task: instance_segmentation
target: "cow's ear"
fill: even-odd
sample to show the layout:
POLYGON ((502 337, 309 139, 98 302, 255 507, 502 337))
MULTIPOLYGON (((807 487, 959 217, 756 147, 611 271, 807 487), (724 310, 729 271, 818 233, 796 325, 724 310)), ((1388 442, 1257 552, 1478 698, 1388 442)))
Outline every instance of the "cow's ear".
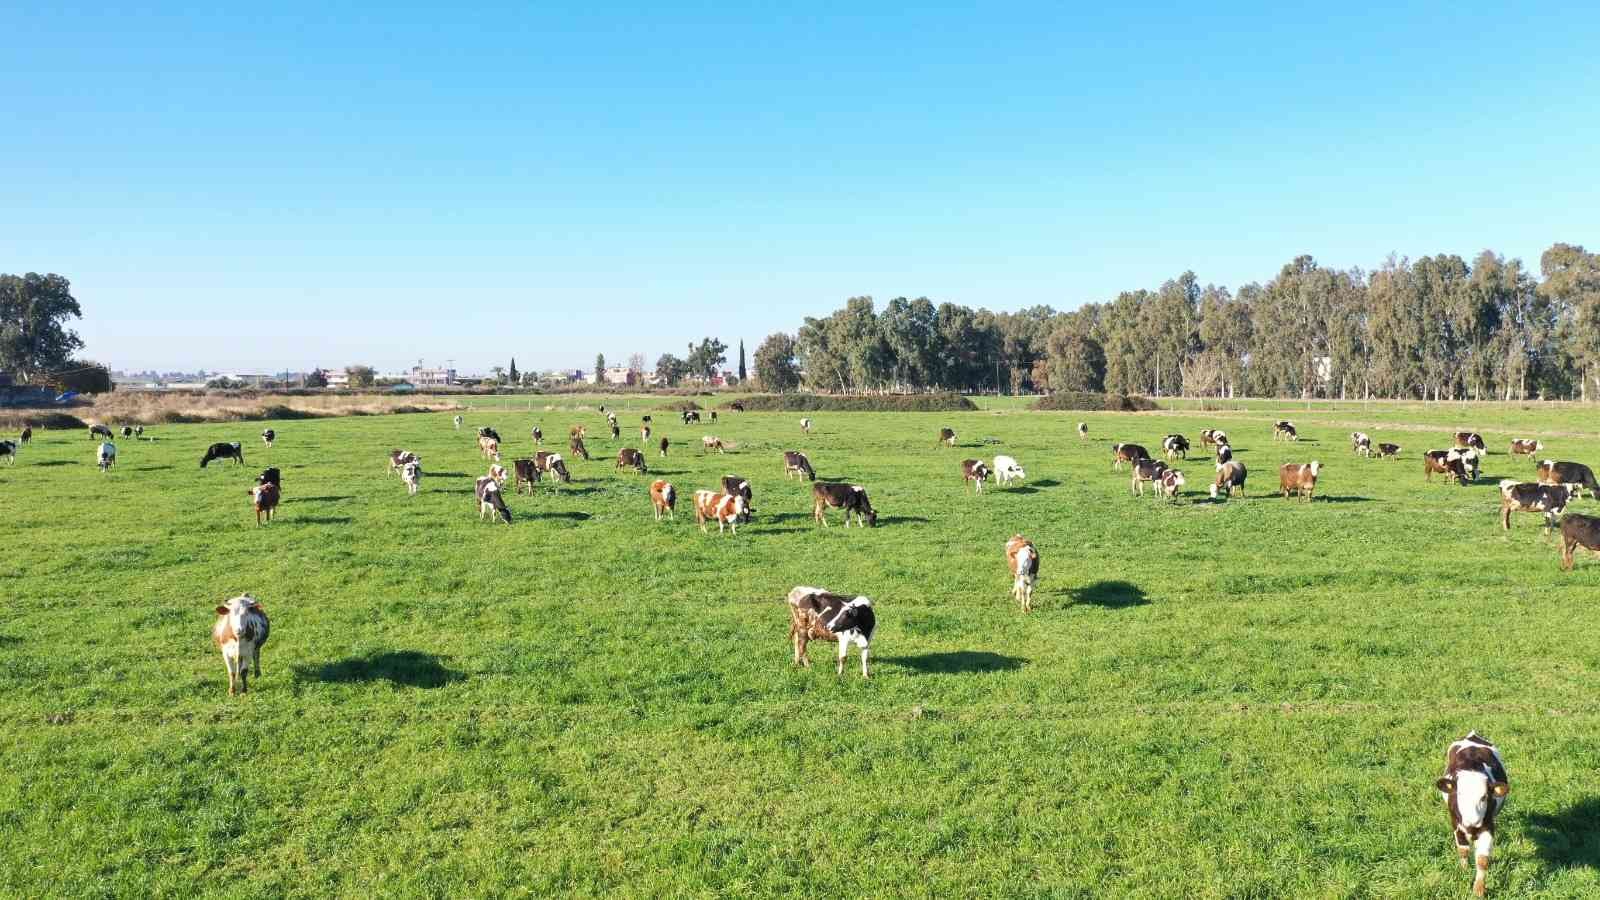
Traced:
POLYGON ((1505 782, 1495 782, 1491 789, 1494 796, 1503 798, 1509 794, 1509 784, 1505 782))
POLYGON ((215 609, 216 613, 220 615, 224 615, 228 614, 229 610, 227 606, 219 605, 215 609))
POLYGON ((1453 793, 1455 786, 1455 781, 1453 777, 1446 776, 1438 779, 1436 783, 1437 789, 1446 794, 1453 793))

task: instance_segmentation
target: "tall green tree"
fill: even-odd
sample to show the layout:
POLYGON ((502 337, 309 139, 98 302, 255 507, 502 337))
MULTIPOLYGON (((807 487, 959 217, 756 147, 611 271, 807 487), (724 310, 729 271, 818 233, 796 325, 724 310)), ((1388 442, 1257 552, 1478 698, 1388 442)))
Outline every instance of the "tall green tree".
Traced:
POLYGON ((512 357, 510 363, 507 375, 507 379, 512 385, 520 384, 521 378, 514 357, 512 357))
POLYGON ((605 384, 605 378, 606 360, 603 353, 599 353, 596 357, 594 367, 594 382, 597 384, 605 384))
POLYGON ((737 375, 738 379, 741 384, 747 380, 746 352, 742 337, 739 342, 738 364, 737 375))
POLYGON ((68 320, 82 318, 81 306, 71 292, 69 280, 57 274, 28 273, 24 275, 0 274, 0 370, 9 370, 22 380, 30 380, 67 367, 73 353, 85 345, 77 334, 64 325, 68 320))
POLYGON ((1556 309, 1567 351, 1582 375, 1581 396, 1587 401, 1591 382, 1600 388, 1600 255, 1587 252, 1582 246, 1558 242, 1541 255, 1541 269, 1544 279, 1538 290, 1556 309))
POLYGON ((763 390, 778 393, 782 393, 796 389, 801 379, 796 357, 797 343, 794 337, 782 332, 777 332, 767 337, 758 348, 754 357, 756 375, 763 390))
POLYGON ((726 361, 727 345, 715 338, 706 337, 697 345, 691 342, 689 346, 689 354, 686 361, 694 375, 708 379, 716 375, 718 370, 726 361))
POLYGON ((664 380, 668 386, 678 386, 690 370, 687 362, 669 353, 661 356, 657 361, 655 367, 655 374, 664 380))
POLYGON ((373 367, 365 365, 352 365, 346 367, 345 372, 349 380, 350 386, 356 388, 371 388, 376 382, 376 373, 373 367))

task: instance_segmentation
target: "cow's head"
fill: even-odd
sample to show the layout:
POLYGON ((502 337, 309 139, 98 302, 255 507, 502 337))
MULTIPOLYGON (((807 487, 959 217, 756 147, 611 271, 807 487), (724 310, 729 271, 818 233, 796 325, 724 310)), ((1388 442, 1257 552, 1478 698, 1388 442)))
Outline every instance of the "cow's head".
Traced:
POLYGON ((1313 478, 1317 478, 1322 467, 1322 464, 1318 461, 1312 461, 1307 468, 1313 478))
POLYGON ((228 600, 225 605, 219 605, 215 608, 217 615, 227 617, 231 630, 237 635, 244 631, 244 618, 253 613, 264 614, 264 609, 254 597, 247 593, 228 600))
POLYGON ((1485 769, 1462 769, 1438 779, 1436 786, 1453 807, 1463 828, 1470 829, 1482 827, 1490 814, 1492 803, 1509 795, 1509 783, 1494 780, 1485 769))

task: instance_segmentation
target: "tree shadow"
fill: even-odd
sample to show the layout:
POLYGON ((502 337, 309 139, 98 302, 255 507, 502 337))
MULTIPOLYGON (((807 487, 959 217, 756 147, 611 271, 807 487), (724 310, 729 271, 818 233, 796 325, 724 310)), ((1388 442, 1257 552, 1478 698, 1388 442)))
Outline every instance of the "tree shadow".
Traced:
POLYGON ((1029 661, 1025 658, 1005 655, 986 651, 950 651, 891 657, 876 657, 879 663, 896 664, 924 674, 964 674, 1018 670, 1029 661))
POLYGON ((332 525, 347 525, 352 523, 353 519, 347 516, 296 516, 292 521, 299 523, 309 524, 332 525))
POLYGON ((1525 814, 1526 832, 1537 848, 1536 852, 1540 859, 1551 866, 1563 868, 1585 867, 1600 870, 1600 797, 1589 797, 1555 813, 1537 813, 1525 814))
POLYGON ((287 498, 283 501, 285 504, 294 503, 335 502, 354 499, 353 495, 328 495, 324 496, 314 496, 294 498, 287 498))
POLYGON ((436 655, 410 650, 377 652, 362 657, 352 657, 318 666, 310 665, 297 666, 294 671, 296 681, 314 680, 329 683, 352 683, 385 680, 396 686, 432 689, 463 680, 467 677, 465 673, 446 668, 436 655))
POLYGON ((1144 591, 1136 585, 1119 579, 1094 582, 1067 592, 1074 602, 1114 609, 1145 605, 1151 603, 1144 591))
POLYGON ((47 460, 32 464, 41 467, 51 467, 71 465, 79 465, 83 463, 75 460, 47 460))

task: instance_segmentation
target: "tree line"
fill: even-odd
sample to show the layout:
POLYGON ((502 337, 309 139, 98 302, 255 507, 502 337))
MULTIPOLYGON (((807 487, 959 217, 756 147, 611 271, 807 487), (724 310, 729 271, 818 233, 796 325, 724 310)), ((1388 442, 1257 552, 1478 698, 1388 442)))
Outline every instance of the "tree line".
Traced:
POLYGON ((1448 253, 1413 260, 1391 257, 1373 272, 1324 268, 1310 256, 1295 257, 1265 283, 1252 282, 1232 291, 1185 272, 1154 289, 1125 290, 1113 300, 1062 313, 1046 305, 1000 313, 926 299, 893 298, 878 311, 871 297, 853 297, 828 317, 807 317, 796 332, 772 334, 756 349, 754 371, 766 389, 855 393, 926 390, 1040 392, 1063 390, 1152 395, 1523 400, 1600 396, 1600 254, 1559 242, 1542 254, 1537 275, 1516 260, 1486 250, 1470 262, 1448 253))

